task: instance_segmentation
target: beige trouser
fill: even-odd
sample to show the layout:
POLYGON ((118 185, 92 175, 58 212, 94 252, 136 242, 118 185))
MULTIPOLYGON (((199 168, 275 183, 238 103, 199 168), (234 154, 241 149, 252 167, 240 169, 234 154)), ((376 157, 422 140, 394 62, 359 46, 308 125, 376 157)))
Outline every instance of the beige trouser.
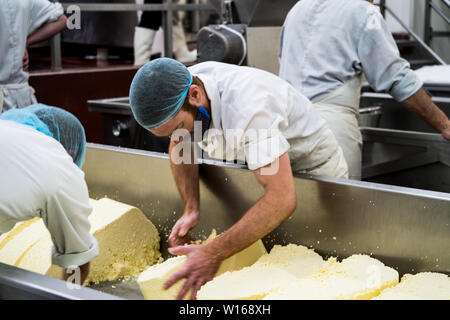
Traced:
POLYGON ((334 134, 342 150, 348 165, 350 179, 361 180, 362 156, 362 137, 360 132, 358 120, 359 116, 359 101, 362 82, 362 77, 358 76, 350 80, 323 99, 313 104, 320 111, 321 115, 327 122, 328 126, 334 134))
POLYGON ((0 102, 1 100, 0 109, 0 113, 7 111, 10 109, 21 108, 28 106, 37 102, 36 98, 34 94, 35 92, 33 88, 26 82, 24 83, 16 84, 8 84, 0 85, 0 102))
POLYGON ((305 158, 292 161, 291 166, 294 173, 302 173, 321 176, 339 178, 349 178, 349 173, 347 163, 335 137, 331 130, 326 125, 317 132, 306 139, 302 139, 302 143, 293 143, 289 152, 291 159, 296 159, 296 153, 305 150, 310 150, 310 154, 305 158))

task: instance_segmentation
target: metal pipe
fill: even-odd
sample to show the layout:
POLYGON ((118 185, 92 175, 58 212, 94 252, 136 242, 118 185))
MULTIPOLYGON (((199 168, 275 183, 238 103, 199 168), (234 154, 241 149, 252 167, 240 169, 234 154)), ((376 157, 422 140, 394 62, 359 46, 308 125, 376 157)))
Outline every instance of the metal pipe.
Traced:
MULTIPOLYGON (((65 3, 67 4, 62 4, 64 9, 70 6, 78 6, 81 11, 97 11, 99 12, 110 11, 168 11, 167 3, 159 4, 119 4, 115 3, 113 4, 91 3, 65 3)), ((209 4, 172 4, 172 10, 190 11, 205 10, 210 11, 215 11, 214 7, 209 4)))
POLYGON ((434 9, 437 14, 443 19, 444 19, 445 22, 447 22, 447 24, 450 24, 450 19, 442 12, 440 8, 436 6, 433 2, 430 2, 430 5, 432 9, 434 9))
POLYGON ((173 58, 173 46, 172 27, 173 15, 172 6, 172 0, 166 0, 165 3, 167 7, 167 11, 165 11, 163 15, 164 37, 164 56, 169 58, 173 58))
POLYGON ((61 47, 61 37, 60 33, 58 33, 50 39, 51 60, 51 69, 54 70, 61 70, 62 68, 61 47))
POLYGON ((433 58, 436 62, 442 65, 446 65, 445 61, 430 48, 413 30, 401 21, 398 17, 390 8, 386 6, 385 8, 404 29, 422 46, 433 58))
POLYGON ((431 41, 431 32, 432 34, 431 25, 431 0, 426 0, 425 5, 425 12, 424 31, 424 40, 427 45, 429 45, 431 41))

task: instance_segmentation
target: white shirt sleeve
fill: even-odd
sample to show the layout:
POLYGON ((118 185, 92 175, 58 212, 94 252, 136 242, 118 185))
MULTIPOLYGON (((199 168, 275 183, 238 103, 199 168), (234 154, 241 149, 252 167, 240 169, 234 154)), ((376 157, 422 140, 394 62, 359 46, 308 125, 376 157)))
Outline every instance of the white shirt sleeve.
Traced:
POLYGON ((32 4, 30 15, 29 26, 28 31, 28 35, 32 33, 37 29, 44 25, 44 24, 58 20, 60 16, 64 14, 63 6, 59 3, 52 3, 47 0, 31 0, 32 4))
POLYGON ((90 233, 90 224, 88 218, 92 210, 89 200, 88 190, 85 182, 83 172, 73 165, 73 171, 80 171, 66 174, 60 177, 60 182, 57 189, 49 193, 46 209, 42 217, 51 235, 54 246, 52 257, 52 263, 62 267, 77 266, 87 263, 98 255, 98 245, 96 240, 90 233))
POLYGON ((411 69, 409 63, 401 57, 392 35, 385 21, 381 15, 377 10, 373 10, 368 16, 358 44, 358 52, 364 73, 368 81, 374 90, 379 91, 387 91, 398 101, 403 101, 410 97, 422 87, 422 83, 415 73, 411 69))
POLYGON ((285 109, 280 106, 279 98, 274 96, 262 85, 256 84, 246 90, 235 92, 225 102, 228 106, 227 116, 223 117, 224 129, 232 129, 236 128, 243 129, 243 134, 240 140, 245 154, 247 165, 250 170, 255 170, 270 164, 276 160, 283 154, 289 150, 290 146, 287 140, 281 131, 289 125, 285 109), (232 103, 230 99, 234 100, 232 103))

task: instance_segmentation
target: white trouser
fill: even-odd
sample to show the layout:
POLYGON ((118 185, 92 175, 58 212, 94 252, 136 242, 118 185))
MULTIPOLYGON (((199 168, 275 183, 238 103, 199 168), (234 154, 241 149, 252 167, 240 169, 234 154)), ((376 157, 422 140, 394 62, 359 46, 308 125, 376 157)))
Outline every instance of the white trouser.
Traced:
POLYGON ((0 113, 3 106, 3 111, 16 108, 22 108, 38 102, 34 94, 34 90, 27 82, 19 84, 12 84, 0 85, 0 101, 2 102, 0 106, 0 113))
POLYGON ((313 104, 320 111, 321 115, 327 122, 328 126, 332 131, 341 147, 349 169, 349 175, 350 179, 361 180, 362 156, 362 137, 360 132, 358 120, 359 116, 359 101, 362 82, 362 76, 358 76, 350 80, 323 99, 313 104))

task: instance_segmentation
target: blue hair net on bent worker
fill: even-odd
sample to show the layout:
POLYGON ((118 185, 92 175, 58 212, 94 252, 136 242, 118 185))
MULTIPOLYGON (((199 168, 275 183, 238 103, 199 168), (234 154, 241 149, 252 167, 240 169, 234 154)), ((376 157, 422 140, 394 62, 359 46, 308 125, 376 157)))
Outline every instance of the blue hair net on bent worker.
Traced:
POLYGON ((159 58, 149 62, 139 69, 132 82, 130 89, 130 104, 134 117, 139 124, 146 129, 153 129, 165 123, 175 116, 181 108, 187 95, 189 88, 192 83, 192 76, 188 69, 181 63, 173 59, 167 58, 159 58))
POLYGON ((27 107, 8 110, 1 115, 1 120, 8 120, 12 121, 33 127, 38 131, 59 141, 72 158, 75 164, 81 168, 84 162, 86 146, 86 140, 84 128, 76 117, 67 111, 60 108, 49 106, 42 104, 34 104, 27 107))

